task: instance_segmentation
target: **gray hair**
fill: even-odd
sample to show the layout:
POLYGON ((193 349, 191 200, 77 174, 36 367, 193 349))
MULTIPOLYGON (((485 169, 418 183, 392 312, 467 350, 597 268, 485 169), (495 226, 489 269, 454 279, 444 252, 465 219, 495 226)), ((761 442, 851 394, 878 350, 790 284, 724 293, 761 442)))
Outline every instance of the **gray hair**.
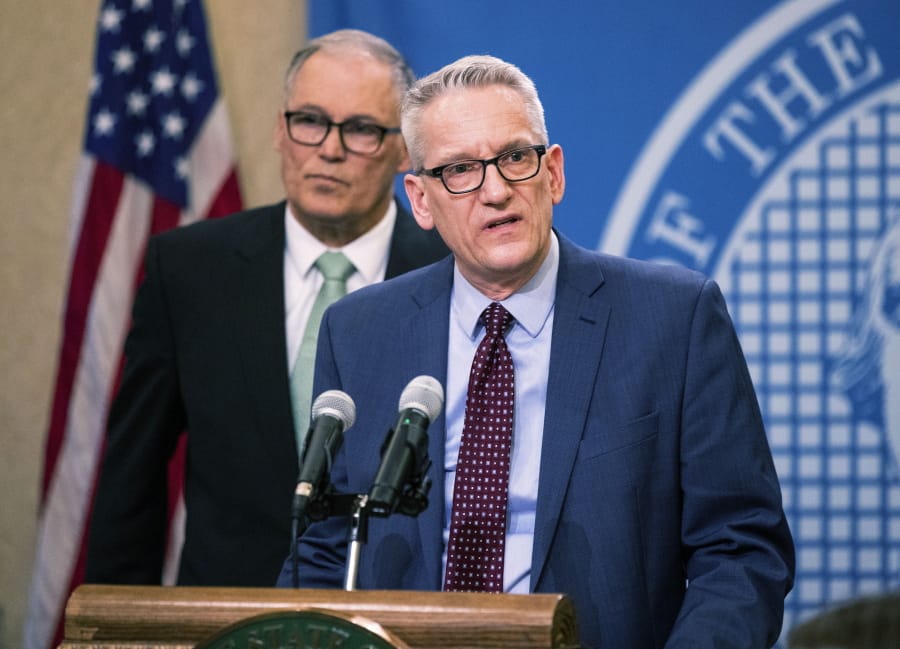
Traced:
POLYGON ((284 80, 284 100, 287 101, 292 91, 295 76, 304 63, 317 51, 334 52, 357 52, 366 54, 390 66, 399 103, 407 89, 415 82, 415 74, 401 54, 385 40, 367 32, 353 29, 342 29, 323 35, 312 40, 304 47, 295 53, 286 72, 284 80))
POLYGON ((424 110, 427 105, 447 91, 455 89, 478 88, 494 85, 506 86, 519 93, 524 101, 526 116, 536 135, 545 143, 549 143, 543 108, 533 81, 516 66, 493 56, 475 55, 464 57, 421 79, 408 90, 401 105, 401 126, 410 156, 413 170, 420 171, 424 164, 425 154, 421 122, 424 110))

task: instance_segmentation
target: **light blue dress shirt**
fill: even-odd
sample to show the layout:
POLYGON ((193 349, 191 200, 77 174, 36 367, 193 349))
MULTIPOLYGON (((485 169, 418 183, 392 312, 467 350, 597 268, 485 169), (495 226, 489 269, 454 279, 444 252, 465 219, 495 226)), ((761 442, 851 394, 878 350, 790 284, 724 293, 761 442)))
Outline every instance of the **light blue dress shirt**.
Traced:
MULTIPOLYGON (((553 315, 559 259, 559 243, 552 233, 550 251, 534 277, 517 292, 501 303, 516 319, 505 336, 513 361, 515 376, 515 399, 504 567, 504 592, 529 593, 534 527, 553 322, 553 315)), ((464 421, 466 396, 472 359, 485 331, 478 318, 492 301, 474 288, 455 268, 450 311, 447 384, 446 389, 446 441, 444 462, 445 480, 445 506, 443 564, 445 569, 456 467, 464 421)))

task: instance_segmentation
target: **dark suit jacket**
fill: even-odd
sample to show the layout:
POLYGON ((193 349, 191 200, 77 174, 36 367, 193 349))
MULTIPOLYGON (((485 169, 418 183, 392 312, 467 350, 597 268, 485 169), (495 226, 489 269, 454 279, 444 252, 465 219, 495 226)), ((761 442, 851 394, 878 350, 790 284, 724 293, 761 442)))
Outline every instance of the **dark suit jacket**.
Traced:
MULTIPOLYGON (((567 593, 574 599, 582 642, 589 647, 633 649, 668 646, 762 648, 776 641, 793 572, 793 546, 781 504, 780 491, 750 377, 718 286, 695 272, 587 252, 560 237, 560 256, 531 572, 532 591, 567 593)), ((380 445, 395 422, 399 395, 411 378, 426 373, 446 383, 448 326, 453 261, 448 260, 353 294, 326 312, 319 339, 314 392, 341 388, 354 398, 358 415, 335 462, 332 477, 338 492, 368 493, 378 466, 380 445)), ((371 518, 368 543, 362 548, 358 580, 360 589, 439 590, 441 585, 445 421, 442 413, 430 426, 431 504, 419 517, 371 518)), ((300 586, 340 587, 344 579, 347 521, 335 518, 311 526, 301 540, 300 586)), ((286 563, 278 584, 290 584, 290 561, 286 563)))
MULTIPOLYGON (((184 490, 187 512, 186 533, 178 579, 181 584, 250 586, 272 586, 290 545, 290 504, 299 468, 290 400, 286 344, 283 270, 285 203, 280 203, 173 230, 152 238, 146 254, 146 276, 134 304, 132 329, 125 345, 126 361, 120 389, 110 412, 106 450, 90 527, 86 580, 92 582, 160 584, 166 529, 166 464, 182 431, 187 430, 187 463, 184 490)), ((405 209, 399 208, 386 274, 392 277, 445 256, 448 251, 438 237, 419 228, 405 209)))

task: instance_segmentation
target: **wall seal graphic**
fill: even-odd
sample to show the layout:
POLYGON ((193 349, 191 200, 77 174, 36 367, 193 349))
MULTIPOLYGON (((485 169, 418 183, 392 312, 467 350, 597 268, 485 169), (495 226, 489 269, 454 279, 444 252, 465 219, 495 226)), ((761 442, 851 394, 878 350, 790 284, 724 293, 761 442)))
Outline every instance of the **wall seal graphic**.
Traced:
POLYGON ((729 43, 688 86, 650 137, 621 191, 599 247, 612 253, 693 267, 708 273, 722 285, 754 378, 798 551, 797 581, 786 603, 785 629, 819 611, 855 597, 900 588, 900 196, 900 41, 896 36, 900 7, 897 3, 820 0, 795 0, 777 5, 729 43))

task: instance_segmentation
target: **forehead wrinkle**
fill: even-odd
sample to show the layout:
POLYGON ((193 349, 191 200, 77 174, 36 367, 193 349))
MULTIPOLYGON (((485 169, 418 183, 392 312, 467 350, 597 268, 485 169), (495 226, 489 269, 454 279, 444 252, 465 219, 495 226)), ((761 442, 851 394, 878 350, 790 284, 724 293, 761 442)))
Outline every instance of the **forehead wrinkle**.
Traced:
POLYGON ((531 145, 532 141, 522 138, 515 138, 510 140, 505 144, 501 146, 495 151, 489 154, 484 158, 473 157, 467 154, 451 155, 447 156, 447 163, 441 162, 438 166, 450 163, 472 160, 479 161, 489 160, 514 150, 523 148, 531 145))
POLYGON ((376 122, 393 124, 399 121, 399 103, 390 66, 362 52, 321 50, 312 55, 297 72, 290 92, 287 97, 287 105, 297 101, 339 121, 353 118, 366 118, 376 122), (354 113, 340 113, 346 110, 354 113), (332 108, 328 111, 326 105, 332 108))
POLYGON ((335 119, 333 115, 326 109, 316 104, 310 103, 304 103, 288 112, 296 112, 301 111, 315 113, 326 118, 330 121, 339 122, 344 122, 354 120, 364 120, 376 123, 381 123, 378 117, 368 113, 359 113, 347 115, 342 119, 335 119))
POLYGON ((460 160, 477 160, 490 159, 507 151, 536 143, 536 138, 524 112, 521 97, 505 88, 498 86, 489 86, 485 88, 460 89, 452 90, 436 98, 425 110, 422 120, 424 149, 427 167, 438 166, 460 160), (478 95, 493 95, 497 100, 488 111, 474 111, 469 100, 478 95), (431 133, 436 134, 432 139, 427 136, 431 133))

